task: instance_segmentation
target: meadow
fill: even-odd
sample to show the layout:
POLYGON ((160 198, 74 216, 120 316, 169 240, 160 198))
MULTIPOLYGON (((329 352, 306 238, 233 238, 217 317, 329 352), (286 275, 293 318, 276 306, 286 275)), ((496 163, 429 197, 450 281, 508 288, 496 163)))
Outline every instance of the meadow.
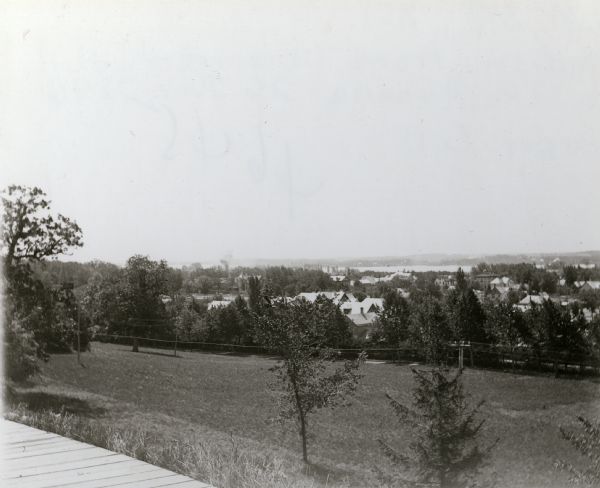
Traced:
MULTIPOLYGON (((273 375, 269 370, 278 359, 269 357, 180 351, 174 358, 169 351, 143 348, 136 354, 124 345, 93 343, 91 352, 82 353, 83 366, 78 365, 75 354, 56 355, 43 365, 42 374, 26 386, 13 389, 9 396, 9 402, 25 422, 42 408, 71 415, 79 422, 97 426, 109 426, 113 432, 143 432, 144 443, 163 448, 171 443, 209 446, 211 455, 238 465, 241 458, 263 474, 254 480, 226 477, 189 467, 178 469, 223 488, 230 486, 260 486, 267 483, 272 486, 384 486, 394 468, 381 453, 377 440, 384 439, 401 450, 411 442, 406 429, 397 423, 384 394, 388 392, 405 403, 410 403, 413 381, 410 366, 374 361, 366 363, 360 386, 350 405, 317 413, 310 422, 309 467, 302 465, 299 438, 292 424, 277 422, 276 396, 268 388, 273 375)), ((474 401, 485 400, 481 416, 486 419, 481 438, 484 445, 499 440, 491 459, 481 476, 483 482, 495 481, 497 487, 563 487, 568 479, 552 467, 557 458, 577 461, 577 457, 569 444, 561 438, 559 426, 573 426, 577 415, 598 419, 600 400, 599 386, 595 379, 557 378, 547 375, 524 375, 507 372, 467 369, 464 373, 465 386, 474 401)))

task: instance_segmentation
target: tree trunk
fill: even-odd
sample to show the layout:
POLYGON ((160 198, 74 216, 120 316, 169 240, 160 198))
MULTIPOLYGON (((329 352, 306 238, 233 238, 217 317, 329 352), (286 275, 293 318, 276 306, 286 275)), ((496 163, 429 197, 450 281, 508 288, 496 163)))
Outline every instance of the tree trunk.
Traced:
POLYGON ((303 414, 301 412, 300 416, 301 428, 302 445, 303 457, 303 461, 308 464, 307 449, 307 436, 305 419, 303 414))
POLYGON ((138 340, 137 338, 133 338, 132 352, 139 352, 139 347, 138 340))
POLYGON ((308 465, 307 448, 307 433, 306 424, 305 413, 302 408, 302 404, 296 381, 295 372, 291 373, 290 378, 293 388, 295 401, 300 423, 300 432, 302 441, 303 461, 308 465))

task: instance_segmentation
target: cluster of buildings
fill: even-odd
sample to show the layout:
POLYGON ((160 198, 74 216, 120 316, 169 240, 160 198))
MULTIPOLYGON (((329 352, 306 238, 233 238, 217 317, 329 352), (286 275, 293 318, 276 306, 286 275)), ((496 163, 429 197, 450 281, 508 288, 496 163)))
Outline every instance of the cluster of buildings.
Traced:
POLYGON ((383 299, 367 297, 359 302, 352 293, 341 291, 336 292, 322 291, 324 292, 301 293, 293 299, 303 299, 313 304, 319 297, 323 297, 332 301, 355 325, 360 326, 371 325, 376 319, 378 314, 383 308, 383 299))
MULTIPOLYGON (((360 301, 350 292, 339 291, 335 292, 331 291, 321 291, 319 292, 313 292, 301 293, 295 297, 285 299, 290 301, 299 300, 305 300, 313 304, 320 297, 331 300, 354 325, 353 334, 368 338, 372 328, 379 314, 383 309, 383 299, 367 297, 360 301)), ((207 305, 208 310, 225 307, 233 303, 235 297, 231 296, 224 296, 219 300, 211 300, 207 305)), ((273 300, 282 300, 285 298, 281 297, 273 300)), ((196 300, 196 295, 192 297, 196 300)))

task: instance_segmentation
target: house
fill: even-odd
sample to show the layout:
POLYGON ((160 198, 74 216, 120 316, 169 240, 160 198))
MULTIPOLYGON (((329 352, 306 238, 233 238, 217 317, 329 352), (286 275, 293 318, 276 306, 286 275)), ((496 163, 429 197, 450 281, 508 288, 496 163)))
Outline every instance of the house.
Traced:
POLYGON ((515 285, 512 279, 508 277, 497 277, 490 281, 490 288, 507 288, 509 289, 515 285))
POLYGON ((340 305, 340 310, 351 318, 352 315, 361 315, 373 313, 377 314, 379 312, 383 310, 383 298, 373 298, 367 297, 361 302, 355 300, 346 302, 340 305))
POLYGON ((549 295, 543 291, 540 295, 528 295, 516 304, 515 307, 523 311, 529 310, 533 305, 542 305, 546 301, 550 299, 549 295))
POLYGON ((307 292, 301 293, 294 298, 299 299, 304 299, 311 303, 315 302, 319 296, 324 297, 330 300, 335 304, 338 305, 345 302, 352 301, 356 300, 353 294, 348 292, 340 291, 338 292, 327 291, 323 292, 307 292))
POLYGON ((364 285, 373 285, 378 283, 380 279, 373 276, 362 276, 364 277, 360 278, 359 282, 364 285))
POLYGON ((355 338, 359 339, 366 340, 370 339, 374 329, 375 329, 376 320, 378 315, 372 312, 370 313, 349 315, 348 318, 353 322, 352 333, 355 338))
POLYGON ((578 288, 583 291, 588 290, 600 290, 600 281, 586 281, 578 288))
POLYGON ((438 287, 443 288, 454 288, 456 285, 456 278, 452 275, 441 275, 443 276, 439 276, 435 279, 435 283, 438 287))
POLYGON ((507 277, 497 277, 490 281, 489 287, 491 291, 498 291, 501 295, 505 295, 511 290, 517 290, 520 288, 520 284, 514 282, 511 278, 507 277))
POLYGON ((212 300, 212 301, 208 303, 207 308, 209 310, 218 308, 222 308, 226 307, 232 303, 233 303, 233 301, 227 300, 212 300))
POLYGON ((476 283, 479 287, 483 289, 487 288, 493 279, 497 278, 497 275, 488 273, 484 273, 476 275, 472 278, 472 281, 476 283))
POLYGON ((396 291, 402 298, 408 299, 410 296, 410 292, 402 288, 397 288, 396 291))
POLYGON ((234 278, 235 285, 239 291, 247 291, 248 287, 248 282, 249 278, 254 277, 260 280, 261 279, 261 275, 257 275, 247 274, 242 272, 238 276, 234 278))
POLYGON ((346 278, 346 276, 344 275, 330 275, 330 279, 335 282, 343 282, 346 278))
POLYGON ((172 302, 173 301, 171 297, 163 294, 159 296, 159 297, 162 303, 166 305, 167 304, 172 302))

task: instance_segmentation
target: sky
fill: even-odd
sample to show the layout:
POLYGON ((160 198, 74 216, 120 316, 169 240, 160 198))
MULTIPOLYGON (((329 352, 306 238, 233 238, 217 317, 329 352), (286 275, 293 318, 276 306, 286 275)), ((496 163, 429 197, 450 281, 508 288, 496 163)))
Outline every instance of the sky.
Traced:
POLYGON ((20 1, 1 2, 0 20, 0 184, 38 185, 47 192, 54 210, 75 219, 83 229, 85 245, 67 259, 122 262, 135 253, 176 262, 207 262, 224 258, 313 258, 448 253, 475 254, 600 250, 600 192, 600 3, 595 1, 346 1, 135 1, 20 1))

